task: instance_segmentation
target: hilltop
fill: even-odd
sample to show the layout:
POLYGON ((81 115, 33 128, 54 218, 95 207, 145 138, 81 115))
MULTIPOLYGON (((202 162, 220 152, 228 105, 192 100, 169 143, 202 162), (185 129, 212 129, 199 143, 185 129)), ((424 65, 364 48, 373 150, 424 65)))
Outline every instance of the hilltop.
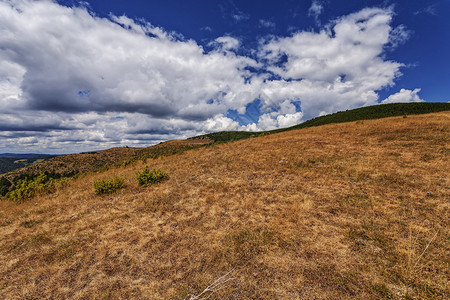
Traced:
POLYGON ((257 136, 261 136, 298 129, 337 123, 349 122, 384 118, 396 116, 402 116, 424 114, 450 110, 450 103, 437 103, 421 102, 419 103, 401 103, 381 104, 343 111, 314 118, 297 125, 286 128, 282 128, 273 130, 257 132, 231 131, 216 132, 196 137, 193 139, 204 138, 212 140, 215 142, 226 142, 239 140, 257 136))
POLYGON ((450 111, 429 114, 403 116, 305 128, 207 147, 201 147, 167 156, 159 156, 75 178, 48 194, 42 194, 20 204, 0 200, 0 297, 5 298, 110 298, 183 299, 199 294, 217 279, 226 274, 222 281, 229 280, 224 288, 209 299, 382 299, 449 299, 450 293, 448 286, 449 228, 449 165, 450 111), (167 171, 169 178, 157 184, 146 187, 139 186, 134 175, 146 166, 167 171), (122 177, 126 186, 112 194, 95 195, 93 185, 95 180, 122 177))

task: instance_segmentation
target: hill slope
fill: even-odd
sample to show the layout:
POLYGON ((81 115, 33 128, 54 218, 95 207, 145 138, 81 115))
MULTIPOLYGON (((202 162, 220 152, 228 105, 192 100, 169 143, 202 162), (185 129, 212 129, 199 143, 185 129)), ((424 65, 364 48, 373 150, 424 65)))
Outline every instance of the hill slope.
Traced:
POLYGON ((285 132, 268 136, 192 150, 172 156, 158 158, 78 178, 51 195, 37 197, 20 205, 0 200, 0 298, 106 298, 182 299, 199 293, 218 278, 231 271, 227 287, 214 294, 210 299, 335 299, 426 298, 449 299, 449 256, 449 165, 450 112, 321 126, 285 132), (171 177, 162 183, 145 188, 138 186, 134 175, 146 165, 167 171, 171 177), (122 175, 127 186, 113 195, 95 196, 93 190, 94 180, 122 175))
POLYGON ((402 116, 424 114, 443 111, 450 111, 450 103, 434 103, 422 102, 420 103, 397 103, 376 105, 349 110, 318 117, 304 122, 295 126, 273 130, 260 132, 228 131, 207 134, 195 138, 207 138, 217 142, 225 142, 239 140, 257 136, 271 134, 298 129, 324 125, 338 123, 384 118, 396 116, 402 116))

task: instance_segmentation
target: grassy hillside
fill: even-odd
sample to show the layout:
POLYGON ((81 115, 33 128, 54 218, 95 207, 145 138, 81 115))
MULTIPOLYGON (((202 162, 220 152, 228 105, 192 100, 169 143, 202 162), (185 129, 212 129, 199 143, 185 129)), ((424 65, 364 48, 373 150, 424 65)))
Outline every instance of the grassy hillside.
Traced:
POLYGON ((51 195, 42 195, 18 205, 9 201, 0 201, 0 298, 15 299, 31 298, 116 299, 189 299, 223 276, 224 287, 209 299, 448 299, 450 295, 448 283, 450 250, 449 197, 450 112, 437 113, 313 127, 187 151, 170 156, 161 156, 77 178, 54 190, 51 195), (159 183, 145 187, 138 185, 135 175, 146 166, 166 171, 170 177, 159 183), (94 181, 115 177, 123 178, 125 187, 112 194, 94 195, 94 181))
POLYGON ((214 143, 220 143, 234 141, 291 130, 335 123, 348 122, 360 120, 382 118, 394 116, 405 116, 415 114, 422 114, 450 110, 450 103, 398 103, 392 104, 370 106, 324 116, 313 119, 292 127, 262 132, 219 132, 191 138, 183 141, 170 141, 153 146, 139 149, 131 148, 114 148, 106 150, 75 154, 64 155, 47 160, 43 163, 31 164, 42 161, 42 157, 34 158, 22 157, 25 159, 6 159, 3 164, 0 156, 0 174, 10 172, 5 176, 11 182, 15 182, 25 177, 34 177, 45 171, 53 177, 68 176, 106 169, 112 167, 136 162, 138 160, 142 160, 175 154, 214 143), (2 168, 6 170, 1 172, 2 168))
POLYGON ((199 138, 208 138, 216 142, 226 142, 239 140, 262 135, 266 135, 281 132, 298 129, 337 123, 384 118, 395 116, 402 116, 433 113, 433 112, 450 111, 450 103, 431 103, 424 102, 420 103, 398 103, 378 105, 371 106, 339 112, 315 118, 294 126, 288 128, 284 128, 268 131, 258 132, 229 131, 213 133, 201 136, 199 138))

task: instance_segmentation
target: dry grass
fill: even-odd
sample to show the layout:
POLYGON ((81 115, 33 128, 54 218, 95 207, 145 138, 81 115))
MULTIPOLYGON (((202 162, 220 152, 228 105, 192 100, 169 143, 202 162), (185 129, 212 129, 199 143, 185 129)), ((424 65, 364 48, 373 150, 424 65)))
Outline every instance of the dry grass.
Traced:
POLYGON ((0 201, 0 298, 15 299, 31 298, 112 299, 184 299, 199 294, 223 275, 233 270, 229 284, 212 295, 210 299, 376 299, 383 298, 406 299, 449 299, 449 257, 449 144, 450 112, 393 118, 310 128, 190 151, 79 178, 54 194, 18 205, 5 201, 0 201), (171 177, 166 181, 146 188, 138 186, 134 175, 146 165, 167 171, 171 177), (116 176, 124 177, 126 188, 112 195, 94 196, 93 185, 94 180, 116 176))

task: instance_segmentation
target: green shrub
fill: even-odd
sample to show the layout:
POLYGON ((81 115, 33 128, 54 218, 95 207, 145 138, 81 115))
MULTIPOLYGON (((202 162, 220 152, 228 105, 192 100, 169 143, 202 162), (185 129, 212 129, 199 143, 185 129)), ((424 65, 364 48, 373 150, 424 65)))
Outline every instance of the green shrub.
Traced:
POLYGON ((54 192, 55 189, 54 180, 46 175, 42 173, 33 179, 25 178, 20 180, 16 183, 14 187, 6 196, 10 199, 15 202, 20 203, 35 196, 39 194, 50 193, 54 192))
POLYGON ((136 177, 138 181, 139 185, 144 186, 151 184, 157 183, 168 177, 168 175, 166 172, 159 169, 155 169, 149 170, 150 169, 146 166, 141 172, 137 173, 136 177))
POLYGON ((115 177, 111 179, 100 179, 95 181, 94 184, 94 190, 95 194, 99 195, 102 194, 107 194, 112 193, 119 189, 124 188, 125 184, 124 183, 124 179, 116 176, 117 177, 115 177))
POLYGON ((135 164, 137 162, 136 159, 129 159, 131 160, 124 161, 121 165, 122 167, 126 167, 126 166, 135 164))
POLYGON ((0 177, 0 196, 5 196, 8 192, 12 184, 11 183, 8 179, 4 177, 0 177))

